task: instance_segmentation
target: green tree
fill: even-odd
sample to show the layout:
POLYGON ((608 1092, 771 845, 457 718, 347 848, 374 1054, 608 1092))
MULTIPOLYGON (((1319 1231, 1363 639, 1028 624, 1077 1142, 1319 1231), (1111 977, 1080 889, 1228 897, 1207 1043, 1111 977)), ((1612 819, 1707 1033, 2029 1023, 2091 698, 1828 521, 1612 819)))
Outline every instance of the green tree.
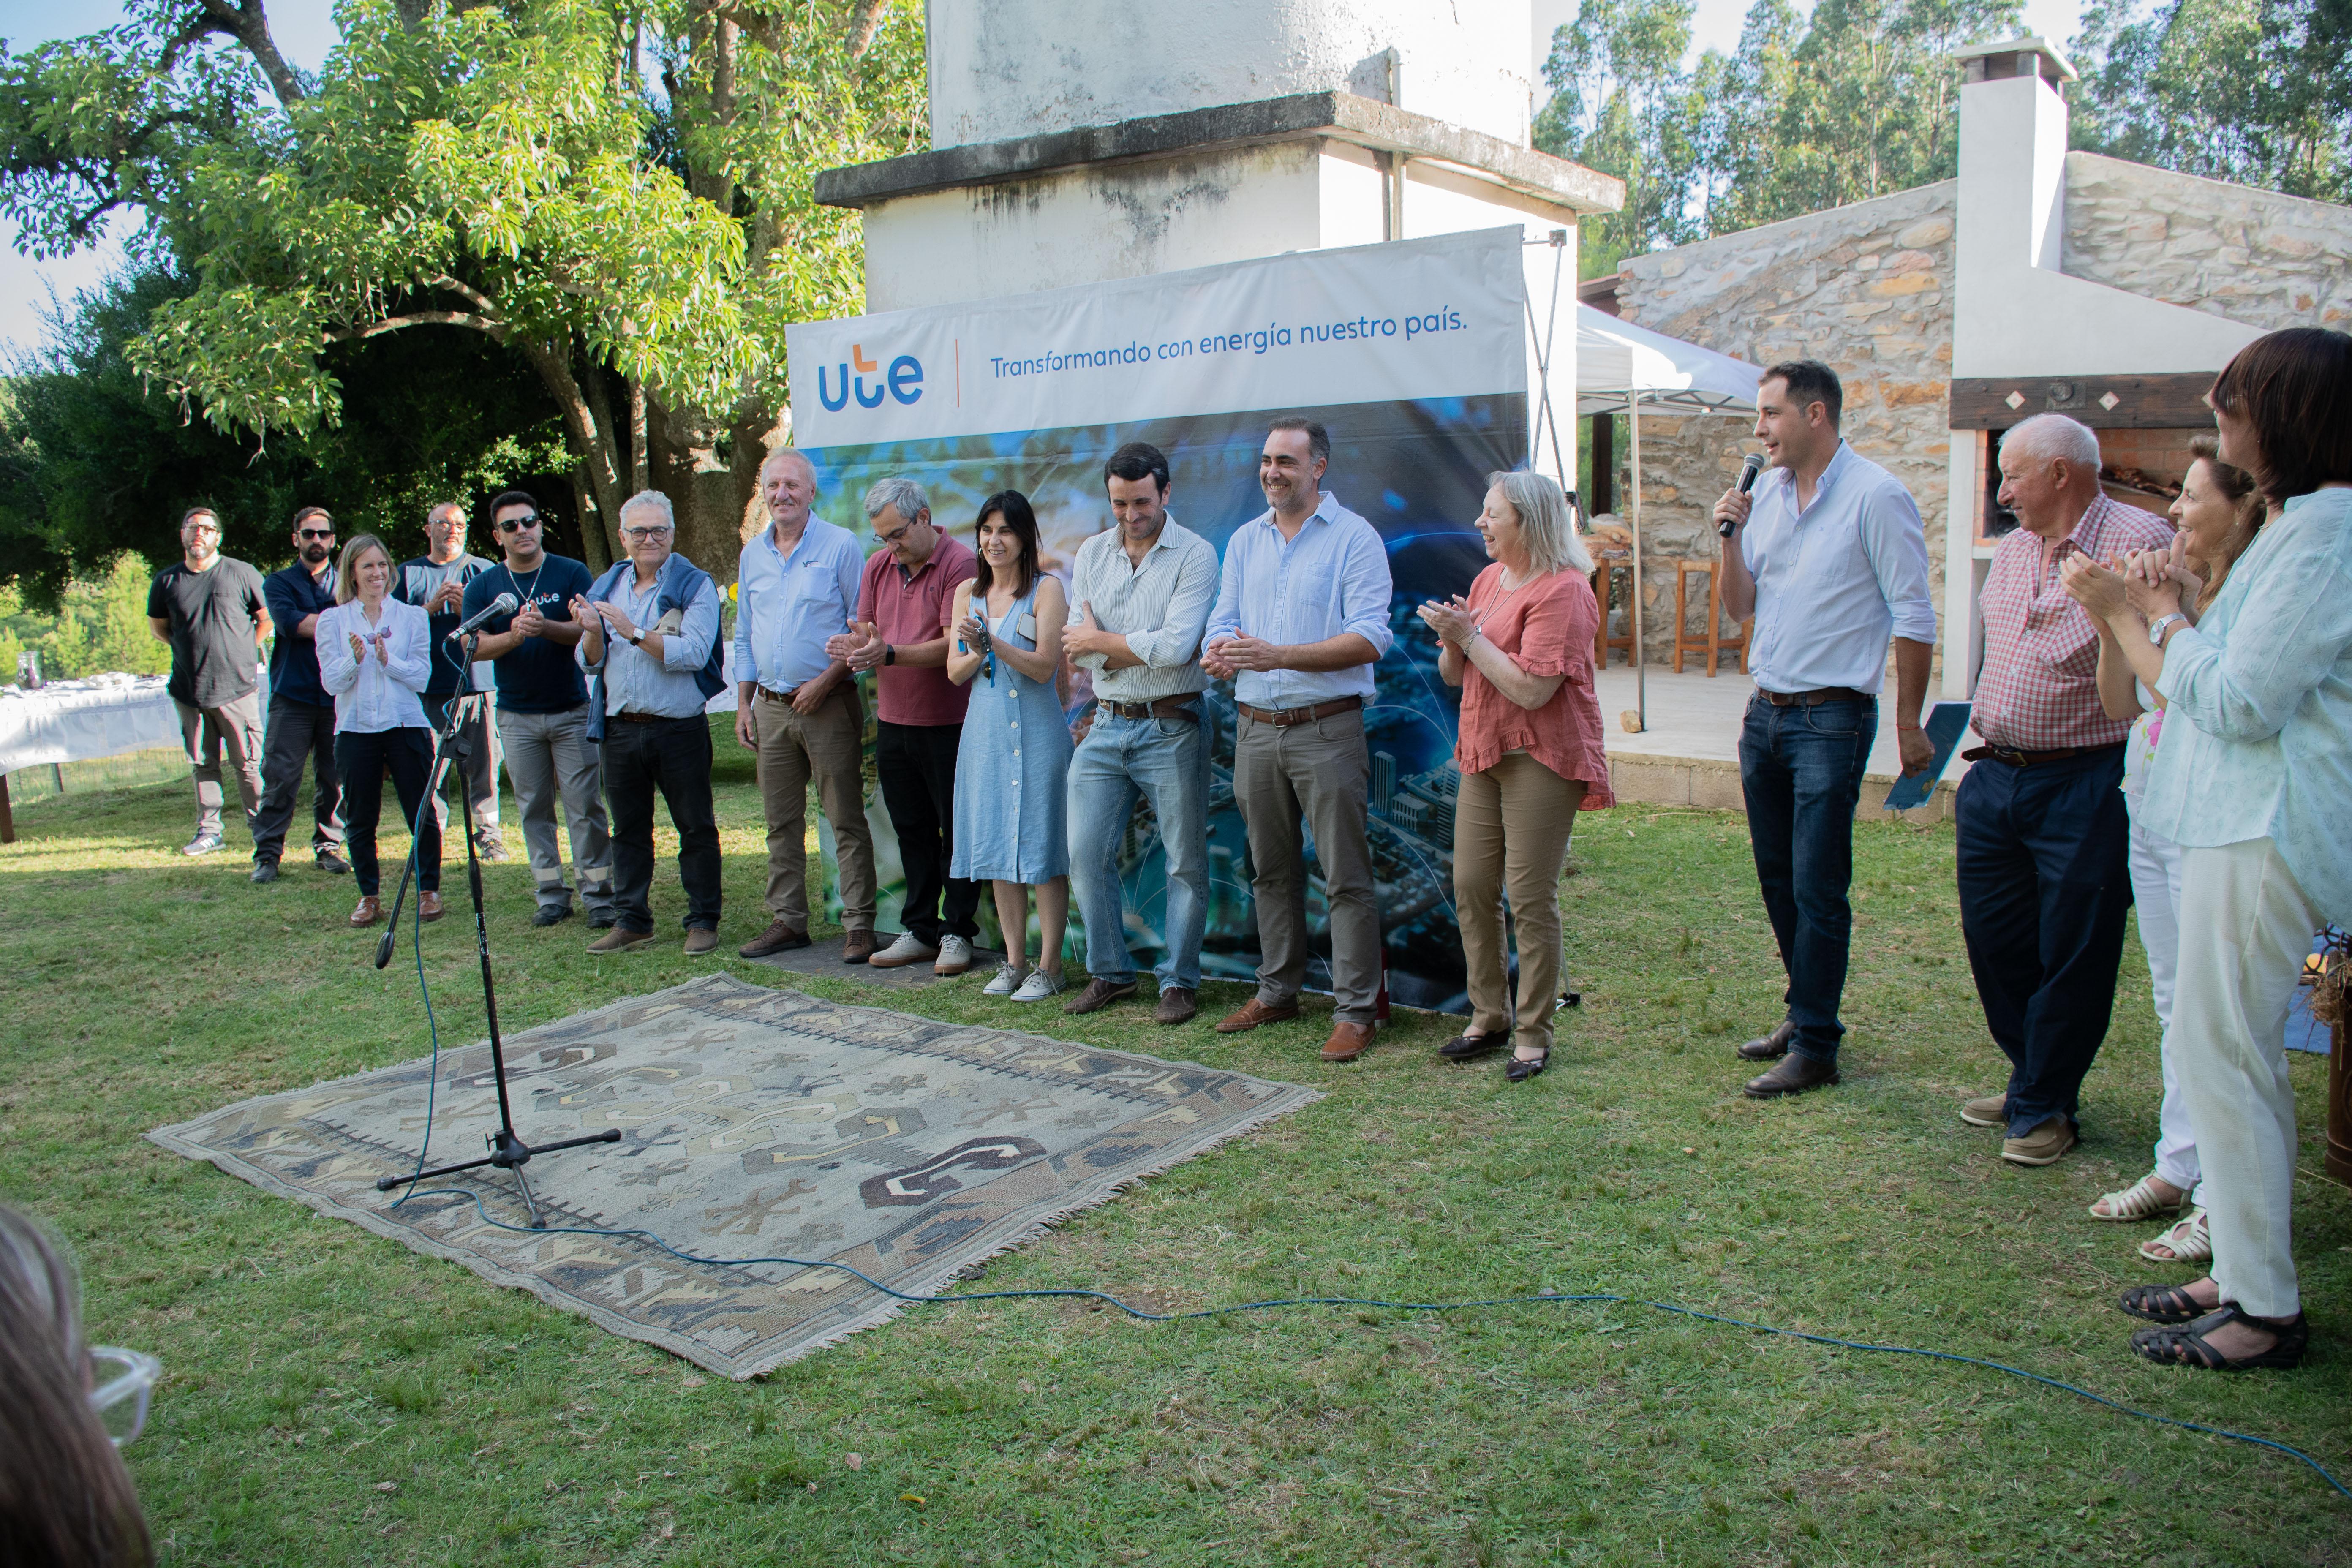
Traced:
POLYGON ((1623 208, 1587 224, 1580 240, 1580 267, 1587 277, 1612 271, 1629 255, 1696 237, 1691 195, 1700 159, 1700 105, 1680 62, 1690 43, 1694 0, 1584 0, 1576 20, 1557 29, 1542 71, 1553 94, 1533 125, 1535 146, 1624 180, 1627 189, 1623 208))
POLYGON ((30 647, 41 653, 45 679, 61 679, 110 671, 147 674, 167 673, 170 663, 169 647, 152 637, 145 615, 150 573, 139 556, 125 552, 115 557, 102 572, 66 585, 52 614, 29 613, 15 589, 0 589, 0 679, 14 680, 19 651, 30 647))
POLYGON ((2170 169, 2333 202, 2352 199, 2352 0, 2178 0, 2143 15, 2137 0, 2095 0, 2070 50, 2081 76, 2072 123, 2074 146, 2170 169))
POLYGON ((144 244, 195 279, 192 293, 160 304, 127 353, 131 365, 225 429, 306 435, 341 420, 347 393, 330 359, 333 347, 424 328, 472 333, 529 370, 562 420, 591 561, 603 562, 622 497, 652 483, 677 504, 682 550, 725 571, 783 392, 782 325, 856 309, 862 273, 856 216, 814 203, 815 170, 917 148, 924 130, 921 33, 913 6, 877 0, 343 0, 336 11, 344 41, 314 79, 288 67, 271 42, 262 0, 136 0, 127 26, 12 57, 0 77, 5 205, 36 250, 72 249, 118 206, 144 212, 144 244))

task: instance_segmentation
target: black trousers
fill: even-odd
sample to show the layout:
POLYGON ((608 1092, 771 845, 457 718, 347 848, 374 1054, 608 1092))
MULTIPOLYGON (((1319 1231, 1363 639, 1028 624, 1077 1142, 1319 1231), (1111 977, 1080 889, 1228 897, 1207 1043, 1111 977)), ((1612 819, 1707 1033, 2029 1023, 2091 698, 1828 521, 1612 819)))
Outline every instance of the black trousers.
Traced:
POLYGON ((898 844, 905 881, 901 924, 925 944, 936 948, 944 933, 973 941, 980 931, 975 918, 983 883, 948 875, 952 858, 954 781, 962 726, 917 726, 878 722, 876 752, 878 783, 898 844))
POLYGON ((434 813, 425 805, 432 752, 431 732, 418 728, 402 727, 374 732, 343 731, 335 736, 335 762, 345 786, 347 847, 359 893, 364 896, 380 892, 376 834, 380 819, 383 775, 390 771, 404 816, 415 827, 418 889, 437 891, 440 884, 441 833, 434 813))
POLYGON ((331 705, 321 706, 273 696, 268 706, 262 771, 263 800, 254 820, 254 858, 257 862, 279 860, 295 810, 306 759, 310 763, 314 780, 312 852, 336 849, 344 840, 343 800, 335 757, 335 712, 331 705))
POLYGON ((609 802, 614 869, 614 908, 620 926, 635 932, 650 932, 654 928, 648 901, 654 866, 654 801, 657 789, 680 839, 679 869, 688 903, 683 927, 718 930, 720 916, 722 868, 712 788, 713 751, 707 719, 699 715, 640 722, 608 716, 602 748, 604 783, 609 802))
POLYGON ((1990 1033, 2012 1063, 2005 1106, 2009 1136, 2021 1137, 2053 1114, 2076 1115, 2079 1088, 2109 1026, 2131 893, 2126 805, 2119 788, 2124 748, 2117 746, 2084 756, 2020 767, 1988 759, 1971 766, 1957 795, 1957 879, 1963 931, 1990 1033))

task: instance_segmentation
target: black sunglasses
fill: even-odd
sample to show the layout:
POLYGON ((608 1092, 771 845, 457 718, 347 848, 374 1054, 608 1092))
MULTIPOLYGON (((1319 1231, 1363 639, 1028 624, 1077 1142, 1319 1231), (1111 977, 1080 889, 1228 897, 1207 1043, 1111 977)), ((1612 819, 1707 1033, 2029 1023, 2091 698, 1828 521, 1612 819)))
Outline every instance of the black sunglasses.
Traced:
POLYGON ((523 517, 503 520, 494 524, 495 531, 502 532, 515 532, 528 527, 537 526, 541 521, 536 513, 523 517))
POLYGON ((299 536, 307 540, 332 540, 335 536, 335 530, 331 527, 323 530, 305 528, 299 531, 299 536))

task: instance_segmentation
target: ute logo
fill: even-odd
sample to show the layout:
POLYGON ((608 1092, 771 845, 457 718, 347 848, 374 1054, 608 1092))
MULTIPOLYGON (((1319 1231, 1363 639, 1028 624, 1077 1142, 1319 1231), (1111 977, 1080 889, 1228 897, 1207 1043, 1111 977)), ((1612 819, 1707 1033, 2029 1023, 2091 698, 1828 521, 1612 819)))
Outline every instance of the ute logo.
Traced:
POLYGON ((902 354, 890 361, 886 374, 881 371, 879 357, 867 358, 861 345, 853 343, 851 361, 833 367, 818 366, 819 401, 827 411, 838 412, 845 408, 853 395, 860 407, 870 409, 881 406, 887 395, 903 405, 914 405, 922 395, 923 366, 914 356, 902 354), (873 377, 870 395, 867 379, 873 377))

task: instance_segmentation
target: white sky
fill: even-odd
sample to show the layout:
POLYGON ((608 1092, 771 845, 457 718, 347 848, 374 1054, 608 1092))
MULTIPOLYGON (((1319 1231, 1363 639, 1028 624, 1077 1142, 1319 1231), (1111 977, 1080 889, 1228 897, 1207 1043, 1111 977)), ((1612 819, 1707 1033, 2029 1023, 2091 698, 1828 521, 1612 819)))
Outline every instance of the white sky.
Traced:
MULTIPOLYGON (((58 262, 35 263, 16 253, 14 226, 0 219, 0 347, 37 345, 42 335, 41 313, 53 291, 64 300, 100 282, 120 257, 114 243, 58 262)), ((120 22, 122 11, 118 0, 0 0, 0 37, 13 51, 27 48, 53 37, 81 35, 120 22)), ((317 69, 337 37, 329 0, 268 0, 273 32, 282 51, 299 67, 317 69)), ((1693 49, 1735 49, 1749 0, 1696 0, 1693 49)), ((2027 29, 2064 43, 2077 29, 2083 0, 2026 0, 2027 29)), ((1532 55, 1538 69, 1549 50, 1552 31, 1575 16, 1579 0, 1533 0, 1532 55)))

